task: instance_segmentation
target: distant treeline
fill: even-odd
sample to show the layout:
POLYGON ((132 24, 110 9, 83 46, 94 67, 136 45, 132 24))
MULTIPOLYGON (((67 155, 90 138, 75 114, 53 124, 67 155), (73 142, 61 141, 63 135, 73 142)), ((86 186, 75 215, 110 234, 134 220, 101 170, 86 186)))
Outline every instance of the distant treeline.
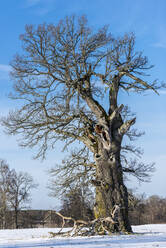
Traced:
POLYGON ((147 198, 146 198, 143 196, 138 197, 134 197, 134 198, 129 205, 130 206, 129 209, 130 220, 133 226, 134 225, 149 224, 166 223, 166 199, 156 195, 154 195, 147 198))
MULTIPOLYGON (((57 227, 61 225, 61 218, 56 215, 55 211, 47 210, 20 210, 18 213, 18 228, 29 228, 48 227, 57 227)), ((4 219, 2 218, 0 218, 0 229, 15 229, 15 212, 13 211, 7 211, 6 213, 5 226, 4 223, 4 219)))

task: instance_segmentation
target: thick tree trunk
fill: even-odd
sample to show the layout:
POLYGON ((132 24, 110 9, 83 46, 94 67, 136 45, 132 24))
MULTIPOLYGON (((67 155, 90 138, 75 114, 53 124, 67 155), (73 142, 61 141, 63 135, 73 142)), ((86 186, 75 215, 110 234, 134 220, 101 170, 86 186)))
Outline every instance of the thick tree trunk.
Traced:
POLYGON ((95 215, 97 218, 101 217, 111 217, 115 221, 110 224, 109 228, 110 232, 117 232, 121 231, 126 232, 132 232, 131 226, 129 222, 128 215, 128 196, 127 189, 124 184, 123 179, 122 167, 120 161, 120 148, 118 152, 117 152, 110 158, 106 156, 100 156, 106 158, 104 159, 100 158, 100 157, 96 159, 96 196, 95 215), (116 206, 120 209, 116 214, 116 216, 113 216, 114 210, 116 206))
POLYGON ((109 228, 105 229, 111 232, 117 232, 121 231, 126 232, 132 232, 131 226, 129 222, 128 211, 128 193, 123 181, 123 171, 120 158, 121 146, 123 136, 135 122, 135 118, 124 122, 123 121, 120 113, 124 105, 117 107, 116 102, 117 94, 114 98, 115 86, 114 89, 110 91, 111 96, 111 100, 114 99, 112 107, 109 112, 109 116, 105 119, 100 118, 99 124, 95 125, 95 130, 97 137, 97 147, 94 159, 95 159, 96 169, 96 178, 94 181, 96 188, 96 197, 95 214, 96 218, 108 217, 113 220, 108 224, 109 228))

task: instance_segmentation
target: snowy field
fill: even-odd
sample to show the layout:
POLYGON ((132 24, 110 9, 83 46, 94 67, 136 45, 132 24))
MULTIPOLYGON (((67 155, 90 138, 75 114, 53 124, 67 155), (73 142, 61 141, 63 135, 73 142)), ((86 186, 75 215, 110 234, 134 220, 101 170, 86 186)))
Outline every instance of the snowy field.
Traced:
POLYGON ((133 226, 134 234, 130 235, 124 235, 102 236, 88 237, 66 238, 50 238, 49 232, 55 232, 57 229, 49 228, 30 229, 8 230, 0 230, 0 248, 45 248, 43 247, 52 248, 103 248, 145 248, 166 247, 166 224, 161 225, 151 225, 133 226))

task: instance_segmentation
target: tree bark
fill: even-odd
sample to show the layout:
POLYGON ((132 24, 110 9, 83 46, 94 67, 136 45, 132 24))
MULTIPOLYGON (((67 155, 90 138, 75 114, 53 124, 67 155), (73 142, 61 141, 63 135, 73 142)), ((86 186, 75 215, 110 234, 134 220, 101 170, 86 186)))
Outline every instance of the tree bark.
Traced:
POLYGON ((115 222, 110 224, 110 232, 117 232, 121 231, 126 232, 132 232, 131 226, 129 222, 128 215, 128 195, 126 186, 124 184, 123 179, 122 168, 120 162, 120 154, 118 151, 112 158, 107 160, 99 159, 96 162, 96 194, 95 215, 96 218, 102 217, 100 218, 111 216, 115 222), (116 216, 113 216, 115 206, 119 206, 119 211, 116 216))

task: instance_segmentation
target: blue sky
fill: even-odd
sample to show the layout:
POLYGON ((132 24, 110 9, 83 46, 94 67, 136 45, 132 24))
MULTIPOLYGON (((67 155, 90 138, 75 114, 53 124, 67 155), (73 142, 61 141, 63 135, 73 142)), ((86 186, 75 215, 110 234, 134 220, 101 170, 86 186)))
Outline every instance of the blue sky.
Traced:
MULTIPOLYGON (((136 44, 137 50, 141 50, 149 57, 150 63, 155 65, 148 80, 157 79, 161 81, 166 81, 166 64, 165 60, 166 56, 166 1, 164 0, 103 0, 9 0, 1 1, 0 8, 0 105, 0 115, 6 115, 9 109, 13 108, 15 104, 8 99, 7 95, 11 89, 12 83, 8 75, 10 69, 9 64, 14 54, 21 51, 21 43, 18 36, 24 32, 25 24, 56 23, 67 15, 75 14, 80 15, 85 14, 87 17, 91 26, 95 28, 101 27, 102 25, 109 24, 111 32, 115 35, 119 35, 133 31, 136 35, 136 44)), ((156 171, 153 176, 151 183, 146 183, 140 185, 133 181, 128 184, 137 189, 138 193, 144 192, 148 195, 157 194, 166 197, 166 179, 165 181, 166 168, 165 164, 166 158, 166 90, 161 90, 159 96, 149 92, 146 96, 127 95, 122 94, 120 101, 130 106, 133 111, 137 113, 137 120, 136 127, 146 133, 145 136, 139 139, 138 143, 144 150, 144 155, 143 160, 147 162, 156 162, 156 171)), ((45 172, 48 168, 52 166, 63 157, 58 147, 53 151, 49 152, 47 158, 44 162, 32 159, 33 151, 27 149, 23 150, 17 145, 17 137, 9 137, 4 134, 1 126, 0 129, 1 140, 0 145, 0 158, 6 159, 11 167, 19 171, 28 171, 41 186, 33 194, 32 208, 51 208, 56 207, 56 200, 47 197, 48 192, 46 186, 48 178, 45 172)))

